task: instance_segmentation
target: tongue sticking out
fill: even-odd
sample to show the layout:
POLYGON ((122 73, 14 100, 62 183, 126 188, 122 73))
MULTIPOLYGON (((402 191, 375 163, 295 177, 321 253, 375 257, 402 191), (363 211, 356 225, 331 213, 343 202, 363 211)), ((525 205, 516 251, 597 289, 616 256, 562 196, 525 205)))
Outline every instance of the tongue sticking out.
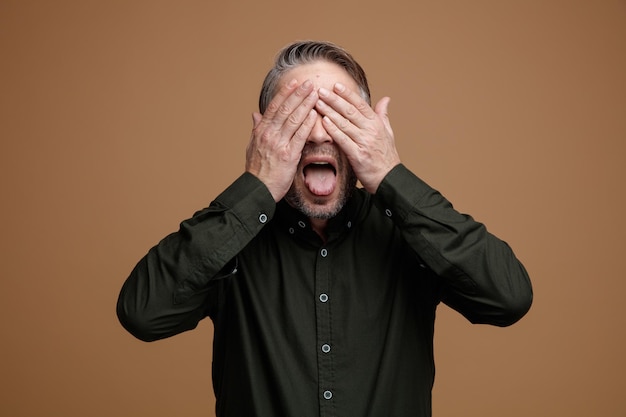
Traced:
POLYGON ((331 194, 335 188, 336 180, 336 175, 332 166, 328 164, 309 164, 304 169, 305 183, 311 193, 320 196, 325 196, 331 194))

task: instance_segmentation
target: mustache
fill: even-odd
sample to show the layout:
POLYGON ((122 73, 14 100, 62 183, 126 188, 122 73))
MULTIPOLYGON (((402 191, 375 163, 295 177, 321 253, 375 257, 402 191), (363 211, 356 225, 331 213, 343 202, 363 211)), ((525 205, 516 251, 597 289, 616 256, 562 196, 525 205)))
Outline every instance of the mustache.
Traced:
POLYGON ((301 158, 307 157, 312 155, 321 156, 329 156, 333 158, 338 161, 341 159, 341 151, 336 145, 332 144, 321 144, 307 143, 304 147, 301 154, 301 158))

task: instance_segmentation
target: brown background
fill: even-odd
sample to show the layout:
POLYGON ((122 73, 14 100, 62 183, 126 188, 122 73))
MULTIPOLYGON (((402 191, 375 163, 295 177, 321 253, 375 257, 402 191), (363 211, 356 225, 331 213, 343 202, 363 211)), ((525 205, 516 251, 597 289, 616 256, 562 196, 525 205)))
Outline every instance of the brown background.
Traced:
POLYGON ((177 229, 178 222, 205 206, 240 173, 260 83, 277 49, 296 39, 332 39, 350 50, 368 71, 374 98, 391 95, 391 118, 404 163, 448 197, 458 209, 471 214, 512 245, 533 277, 536 303, 520 324, 504 329, 472 325, 443 305, 439 310, 436 338, 437 379, 434 391, 434 416, 626 416, 624 376, 626 372, 624 244, 624 194, 626 135, 626 4, 623 0, 535 1, 257 1, 0 1, 1 272, 0 416, 210 416, 214 405, 210 377, 212 328, 206 319, 196 331, 150 345, 135 340, 121 329, 113 312, 118 290, 136 261, 164 235, 177 229))

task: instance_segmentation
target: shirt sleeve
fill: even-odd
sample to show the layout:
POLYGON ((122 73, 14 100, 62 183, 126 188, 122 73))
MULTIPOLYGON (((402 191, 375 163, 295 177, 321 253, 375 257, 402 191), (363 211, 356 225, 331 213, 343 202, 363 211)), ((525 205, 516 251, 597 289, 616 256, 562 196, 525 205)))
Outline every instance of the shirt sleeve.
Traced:
POLYGON ((376 193, 377 204, 395 223, 407 242, 442 280, 442 301, 465 316, 470 322, 507 326, 517 321, 529 310, 533 296, 530 280, 524 267, 514 254, 509 245, 488 232, 485 226, 472 218, 455 210, 450 202, 400 163, 386 176, 376 193))
POLYGON ((235 272, 237 255, 274 215, 276 205, 265 185, 252 174, 244 173, 205 209, 198 212, 191 218, 182 222, 178 231, 167 236, 147 253, 135 267, 121 289, 117 305, 117 315, 122 325, 134 336, 145 341, 160 339, 195 328, 200 320, 206 317, 211 306, 207 304, 209 290, 213 281, 235 272))

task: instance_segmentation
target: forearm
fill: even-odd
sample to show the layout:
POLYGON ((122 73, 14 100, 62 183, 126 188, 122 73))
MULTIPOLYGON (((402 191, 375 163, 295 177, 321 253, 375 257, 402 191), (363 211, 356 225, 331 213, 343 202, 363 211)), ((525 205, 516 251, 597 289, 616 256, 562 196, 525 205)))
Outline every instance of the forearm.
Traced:
POLYGON ((209 308, 207 296, 213 280, 229 274, 235 257, 274 214, 275 202, 266 187, 251 174, 243 174, 207 208, 197 213, 191 218, 181 223, 179 231, 168 236, 157 245, 137 264, 123 286, 118 299, 117 311, 120 321, 126 329, 141 340, 154 340, 170 336, 196 327, 198 321, 205 317, 209 308))
POLYGON ((399 165, 390 172, 377 191, 378 202, 391 210, 392 218, 403 234, 407 242, 423 260, 443 281, 442 300, 475 323, 486 323, 504 326, 514 323, 527 312, 532 301, 532 291, 530 281, 526 271, 507 244, 488 232, 484 225, 475 221, 469 216, 457 212, 445 198, 418 178, 403 166, 399 165))

